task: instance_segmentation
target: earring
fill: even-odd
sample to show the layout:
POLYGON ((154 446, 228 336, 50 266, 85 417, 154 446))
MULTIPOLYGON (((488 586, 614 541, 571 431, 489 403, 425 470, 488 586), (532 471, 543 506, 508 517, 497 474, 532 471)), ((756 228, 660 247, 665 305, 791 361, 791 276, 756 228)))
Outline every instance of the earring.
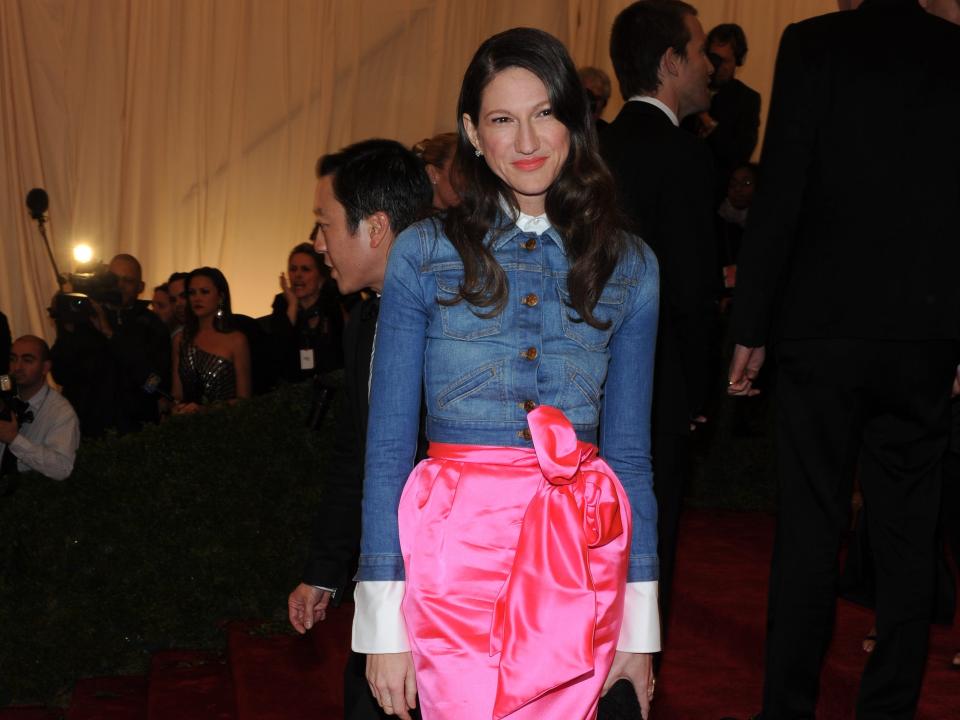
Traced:
POLYGON ((221 301, 219 304, 218 302, 218 307, 216 313, 216 318, 221 320, 224 316, 224 314, 223 305, 221 301))
POLYGON ((475 156, 478 157, 482 157, 483 155, 483 151, 480 149, 475 149, 475 156))

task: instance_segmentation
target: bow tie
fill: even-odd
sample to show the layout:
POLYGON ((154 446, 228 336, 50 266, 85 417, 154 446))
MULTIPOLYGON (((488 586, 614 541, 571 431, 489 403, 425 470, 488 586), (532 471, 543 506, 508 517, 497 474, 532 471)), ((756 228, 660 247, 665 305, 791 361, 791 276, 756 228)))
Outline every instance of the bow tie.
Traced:
POLYGON ((18 420, 21 425, 31 423, 34 421, 34 414, 32 410, 28 410, 18 416, 18 420))

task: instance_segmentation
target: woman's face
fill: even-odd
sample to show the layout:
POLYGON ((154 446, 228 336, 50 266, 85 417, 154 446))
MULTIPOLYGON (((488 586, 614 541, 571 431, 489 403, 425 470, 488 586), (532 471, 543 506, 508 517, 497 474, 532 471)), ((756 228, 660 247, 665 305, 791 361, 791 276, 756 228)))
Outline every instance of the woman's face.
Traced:
POLYGON ((298 300, 305 307, 309 306, 317 297, 323 283, 323 279, 312 256, 302 253, 291 254, 288 264, 288 276, 291 289, 298 300))
POLYGON ((213 314, 217 311, 221 296, 215 285, 211 279, 202 275, 198 275, 190 279, 188 287, 188 301, 195 316, 203 318, 213 314))
POLYGON ((151 302, 151 308, 164 324, 171 325, 174 321, 174 307, 170 296, 165 290, 157 289, 154 292, 151 302))
POLYGON ((482 151, 487 165, 514 193, 521 211, 531 215, 543 214, 546 193, 558 177, 569 153, 570 134, 567 128, 554 116, 545 85, 536 75, 526 69, 511 67, 499 72, 484 89, 476 125, 466 113, 462 118, 473 147, 482 151))
POLYGON ((453 161, 452 155, 440 167, 433 165, 427 165, 427 170, 434 188, 433 206, 437 209, 441 210, 459 205, 460 198, 452 183, 451 176, 453 161))

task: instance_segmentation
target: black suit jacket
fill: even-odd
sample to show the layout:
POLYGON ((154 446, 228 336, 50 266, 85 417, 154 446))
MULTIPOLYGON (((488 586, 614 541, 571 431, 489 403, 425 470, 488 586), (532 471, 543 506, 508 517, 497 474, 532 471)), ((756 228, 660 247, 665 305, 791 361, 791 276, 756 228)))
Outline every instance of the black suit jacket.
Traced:
POLYGON ((600 136, 601 152, 615 177, 620 204, 639 235, 651 247, 659 260, 661 289, 660 320, 654 382, 654 429, 658 432, 687 432, 690 416, 700 412, 706 400, 713 370, 711 354, 715 337, 716 300, 721 284, 716 272, 713 208, 714 168, 710 151, 702 141, 675 126, 662 110, 645 102, 627 102, 617 117, 600 136))
MULTIPOLYGON (((337 415, 332 455, 324 470, 325 479, 322 506, 317 515, 308 558, 303 577, 304 583, 343 590, 348 587, 355 569, 359 552, 361 529, 361 509, 365 445, 369 405, 368 394, 371 360, 380 299, 371 297, 353 305, 343 333, 344 369, 344 397, 336 406, 337 415)), ((334 600, 338 603, 344 593, 338 591, 334 600)))
POLYGON ((733 331, 736 342, 749 346, 763 346, 772 335, 785 338, 948 339, 960 337, 960 134, 954 129, 960 119, 960 28, 924 12, 914 0, 866 0, 858 10, 826 15, 789 26, 783 34, 777 62, 757 196, 752 206, 739 261, 733 331))

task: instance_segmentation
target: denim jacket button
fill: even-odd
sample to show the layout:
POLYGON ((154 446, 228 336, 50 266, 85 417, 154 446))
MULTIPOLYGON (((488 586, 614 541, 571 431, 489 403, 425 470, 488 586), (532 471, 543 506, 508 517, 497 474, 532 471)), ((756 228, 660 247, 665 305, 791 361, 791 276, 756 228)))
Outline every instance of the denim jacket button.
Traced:
POLYGON ((536 239, 532 237, 525 241, 522 245, 523 248, 529 251, 531 251, 535 249, 537 245, 536 239))
POLYGON ((531 431, 527 428, 526 428, 518 432, 518 437, 525 440, 530 441, 532 437, 531 431))
POLYGON ((529 307, 533 307, 537 305, 539 301, 538 295, 531 293, 523 297, 521 302, 529 307))
POLYGON ((538 356, 538 350, 534 347, 530 347, 522 354, 527 360, 531 361, 535 360, 538 356))
POLYGON ((527 412, 531 411, 537 407, 537 403, 532 400, 527 400, 522 403, 523 409, 527 412))

